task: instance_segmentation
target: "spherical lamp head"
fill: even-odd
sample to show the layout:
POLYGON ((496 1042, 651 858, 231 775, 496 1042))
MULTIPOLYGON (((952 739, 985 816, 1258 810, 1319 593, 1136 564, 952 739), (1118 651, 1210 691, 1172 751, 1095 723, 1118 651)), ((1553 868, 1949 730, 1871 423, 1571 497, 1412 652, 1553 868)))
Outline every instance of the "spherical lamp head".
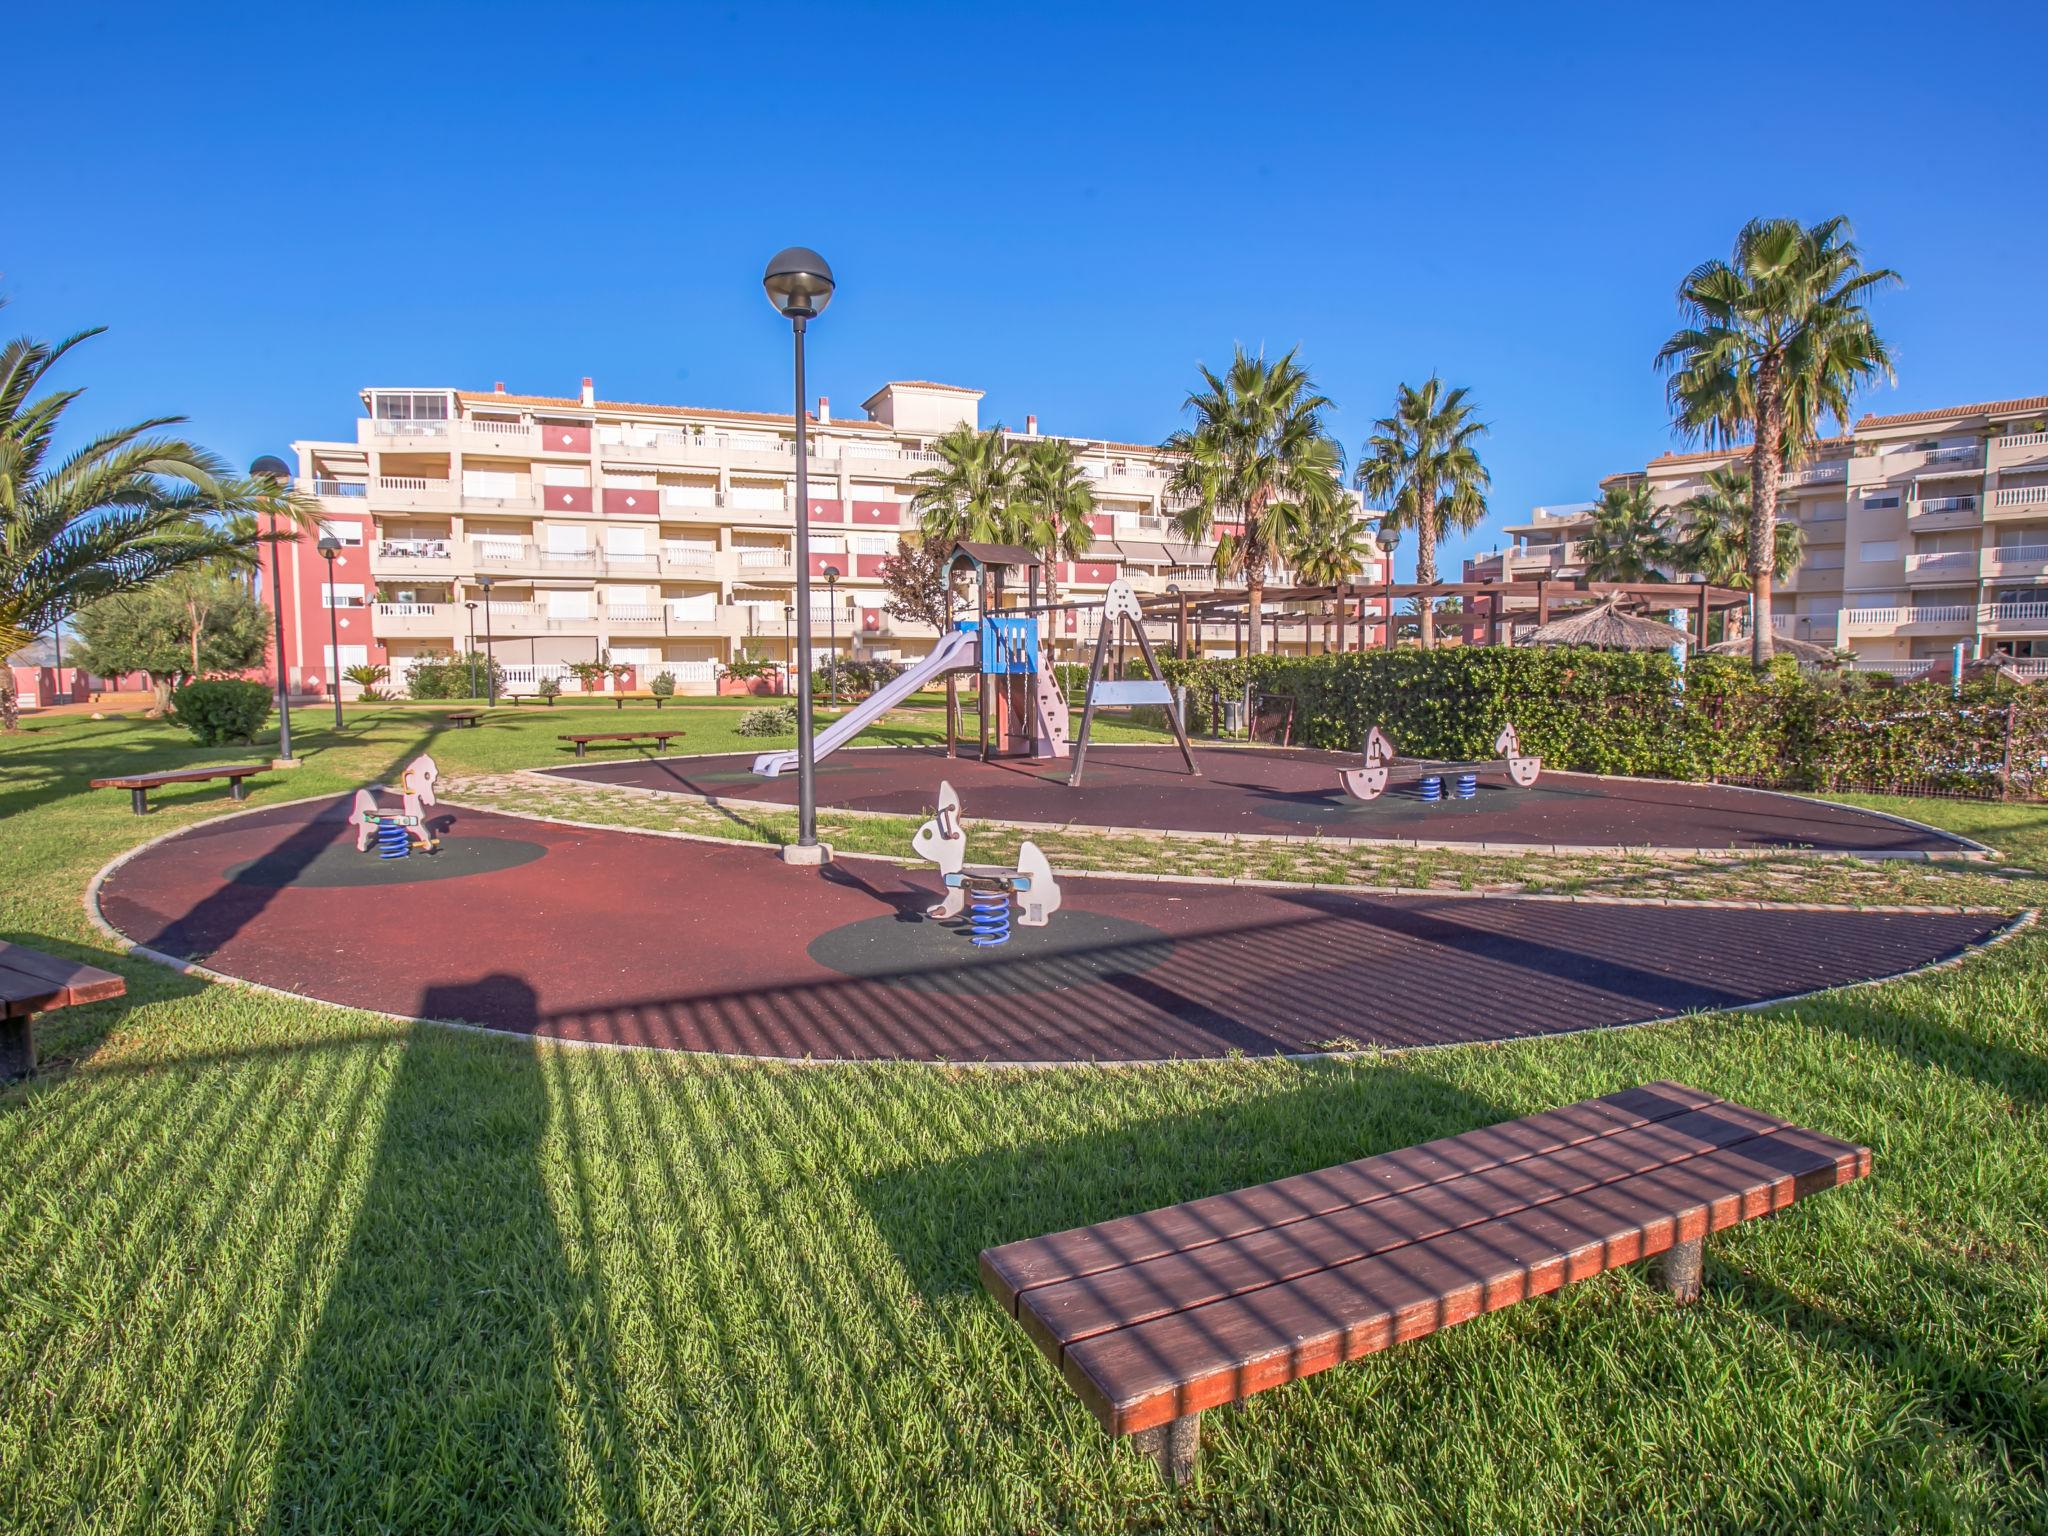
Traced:
POLYGON ((262 455, 251 464, 249 472, 251 477, 265 479, 281 484, 289 481, 292 477, 292 471, 285 461, 274 455, 262 455))
POLYGON ((829 264, 817 253, 805 247, 791 247, 780 252, 769 261, 763 277, 764 290, 779 313, 792 320, 813 318, 827 306, 836 285, 829 264))

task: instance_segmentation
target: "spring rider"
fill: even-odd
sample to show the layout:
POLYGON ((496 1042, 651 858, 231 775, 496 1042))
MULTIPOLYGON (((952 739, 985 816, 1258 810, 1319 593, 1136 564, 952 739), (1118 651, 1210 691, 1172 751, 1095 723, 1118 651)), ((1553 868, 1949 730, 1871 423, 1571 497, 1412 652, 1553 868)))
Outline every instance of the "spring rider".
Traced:
POLYGON ((968 912, 971 942, 979 948, 1000 945, 1009 941, 1012 898, 1018 908, 1017 920, 1025 926, 1044 927, 1061 905, 1062 895, 1046 856, 1029 840, 1021 844, 1016 867, 966 863, 966 836, 959 819, 959 797, 949 782, 941 781, 936 814, 920 826, 912 838, 913 850, 938 866, 947 891, 945 900, 926 910, 926 917, 947 921, 968 912))
POLYGON ((437 851, 440 842, 426 827, 422 808, 437 804, 434 788, 439 773, 432 756, 422 755, 405 768, 397 794, 401 795, 401 810, 387 810, 380 806, 378 796, 395 792, 381 784, 356 791, 349 823, 357 828, 357 852, 368 851, 374 838, 380 859, 409 857, 415 840, 427 852, 437 851))

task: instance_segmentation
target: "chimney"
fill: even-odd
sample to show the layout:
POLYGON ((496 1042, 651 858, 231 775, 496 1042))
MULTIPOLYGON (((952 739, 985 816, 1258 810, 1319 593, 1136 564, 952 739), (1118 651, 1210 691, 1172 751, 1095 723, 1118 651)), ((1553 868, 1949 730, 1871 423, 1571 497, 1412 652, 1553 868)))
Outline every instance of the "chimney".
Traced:
POLYGON ((1027 414, 1026 423, 1026 436, 1038 436, 1038 419, 1035 414, 1027 414))
POLYGON ((829 425, 831 421, 828 396, 820 395, 818 399, 816 416, 819 425, 829 425))
POLYGON ((581 402, 583 406, 590 407, 594 405, 594 382, 590 376, 586 376, 582 379, 581 388, 581 402))
POLYGON ((493 393, 501 396, 506 393, 506 387, 504 381, 494 381, 493 393))

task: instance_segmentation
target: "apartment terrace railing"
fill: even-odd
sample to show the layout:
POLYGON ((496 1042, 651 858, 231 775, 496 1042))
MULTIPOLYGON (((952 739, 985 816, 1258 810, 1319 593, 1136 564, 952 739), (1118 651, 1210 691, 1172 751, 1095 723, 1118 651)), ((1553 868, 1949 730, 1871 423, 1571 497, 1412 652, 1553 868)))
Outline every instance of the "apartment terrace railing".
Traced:
POLYGON ((1980 460, 1981 449, 1977 444, 1936 448, 1927 452, 1924 462, 1929 465, 1944 465, 1973 463, 1980 460))
POLYGON ((2027 486, 2002 488, 1995 493, 1994 504, 1999 507, 2048 505, 2048 485, 2031 485, 2027 486))
POLYGON ((2012 449, 2048 445, 2048 432, 2030 432, 2007 435, 1995 439, 1996 446, 2001 449, 2012 449))
POLYGON ((2048 545, 2019 545, 1987 548, 1983 551, 1984 567, 1988 573, 1998 574, 2020 567, 2048 564, 2048 545))
POLYGON ((1852 634, 1882 634, 1908 625, 1929 624, 1968 626, 1975 622, 1979 610, 1974 605, 1927 605, 1910 607, 1890 607, 1845 610, 1846 630, 1852 634))
POLYGON ((297 483, 302 490, 309 490, 316 496, 339 498, 361 498, 367 496, 367 482, 342 480, 323 477, 315 477, 309 480, 303 478, 297 483))
POLYGON ((1909 577, 1918 574, 1939 574, 1954 573, 1959 576, 1974 575, 1979 565, 1978 550, 1967 550, 1908 554, 1905 559, 1905 572, 1909 577))
POLYGON ((1781 473, 1780 484, 1784 486, 1800 486, 1847 481, 1847 463, 1842 461, 1804 466, 1796 470, 1788 470, 1781 473))

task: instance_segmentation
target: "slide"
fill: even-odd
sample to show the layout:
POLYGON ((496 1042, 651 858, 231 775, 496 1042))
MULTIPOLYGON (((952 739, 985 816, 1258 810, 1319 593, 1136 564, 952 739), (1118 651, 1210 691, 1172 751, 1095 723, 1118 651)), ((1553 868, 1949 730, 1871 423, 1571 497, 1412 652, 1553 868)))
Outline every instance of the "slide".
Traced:
MULTIPOLYGON (((930 654, 822 731, 814 740, 814 760, 821 760, 853 738, 900 701, 946 673, 978 668, 977 634, 955 629, 939 639, 930 654)), ((756 758, 751 769, 757 777, 774 778, 797 767, 798 755, 794 749, 763 754, 756 758)))

